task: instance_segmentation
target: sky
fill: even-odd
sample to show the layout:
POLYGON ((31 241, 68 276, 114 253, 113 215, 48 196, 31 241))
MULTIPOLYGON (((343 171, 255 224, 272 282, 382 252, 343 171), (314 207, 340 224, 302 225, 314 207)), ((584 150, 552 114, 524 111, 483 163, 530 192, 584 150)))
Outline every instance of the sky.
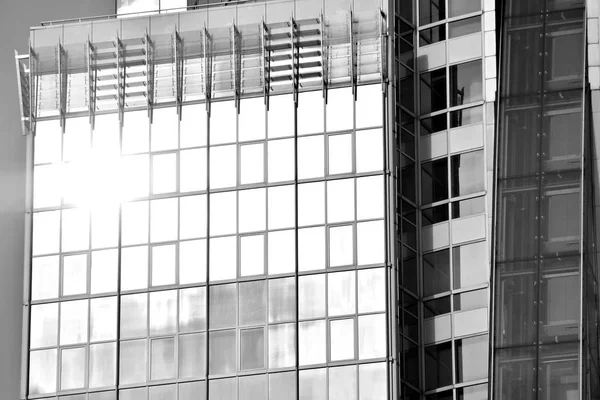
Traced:
POLYGON ((25 181, 26 139, 21 135, 19 103, 14 55, 14 49, 22 54, 27 52, 30 26, 38 26, 41 22, 71 18, 112 14, 115 10, 115 0, 0 0, 0 174, 0 400, 14 400, 20 398, 23 285, 25 206, 25 181))

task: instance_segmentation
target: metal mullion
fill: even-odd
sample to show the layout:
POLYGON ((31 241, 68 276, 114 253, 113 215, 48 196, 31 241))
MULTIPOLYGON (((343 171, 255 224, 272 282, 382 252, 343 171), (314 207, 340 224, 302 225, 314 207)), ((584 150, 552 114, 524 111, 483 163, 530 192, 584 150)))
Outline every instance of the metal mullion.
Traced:
MULTIPOLYGON (((210 202, 211 195, 210 174, 210 155, 211 151, 210 140, 211 119, 210 112, 210 93, 206 92, 206 97, 206 185, 206 266, 205 289, 205 304, 206 308, 205 313, 206 322, 205 339, 205 374, 204 378, 205 384, 205 398, 209 400, 209 355, 210 345, 209 341, 210 335, 210 298, 209 294, 210 286, 210 202)), ((206 36, 208 31, 204 27, 205 63, 205 80, 208 80, 209 71, 206 69, 209 64, 206 58, 208 53, 206 48, 208 41, 206 36)), ((207 88, 210 86, 206 84, 207 88)))

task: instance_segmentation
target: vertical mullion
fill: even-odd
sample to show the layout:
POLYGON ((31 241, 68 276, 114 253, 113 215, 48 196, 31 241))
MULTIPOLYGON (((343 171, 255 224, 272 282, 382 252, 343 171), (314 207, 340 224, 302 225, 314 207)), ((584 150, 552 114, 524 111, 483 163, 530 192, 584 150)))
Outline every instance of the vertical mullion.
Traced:
MULTIPOLYGON (((207 116, 206 119, 206 169, 207 179, 206 224, 206 268, 205 287, 206 323, 205 352, 205 395, 207 400, 209 399, 209 353, 210 347, 209 343, 210 329, 210 303, 209 289, 210 267, 210 203, 211 199, 210 172, 210 155, 211 151, 210 142, 210 124, 211 116, 208 107, 205 112, 207 116)), ((205 102, 210 103, 210 101, 208 97, 205 102)))
MULTIPOLYGON (((122 213, 123 209, 123 204, 119 201, 118 222, 117 258, 117 311, 116 322, 117 326, 116 333, 116 348, 115 352, 116 354, 115 358, 116 364, 115 372, 116 390, 116 400, 119 400, 120 396, 119 392, 120 380, 120 365, 121 331, 121 311, 122 297, 121 293, 122 279, 122 241, 123 217, 122 213)), ((121 124, 119 124, 119 154, 122 158, 123 134, 123 128, 121 124)), ((92 138, 92 144, 93 142, 93 136, 92 138)), ((148 227, 149 225, 149 219, 148 221, 148 227)))

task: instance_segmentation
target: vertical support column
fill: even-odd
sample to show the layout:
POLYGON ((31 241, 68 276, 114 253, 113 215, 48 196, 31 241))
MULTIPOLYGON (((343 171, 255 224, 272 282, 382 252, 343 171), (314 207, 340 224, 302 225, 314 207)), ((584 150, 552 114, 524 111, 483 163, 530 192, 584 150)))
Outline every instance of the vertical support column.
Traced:
POLYGON ((379 18, 379 22, 380 34, 379 38, 380 44, 380 61, 382 90, 387 96, 387 92, 388 86, 387 84, 388 80, 388 53, 388 38, 386 18, 385 12, 380 7, 379 18))
POLYGON ((234 92, 234 102, 238 115, 240 111, 241 87, 241 40, 239 32, 234 22, 231 29, 231 34, 232 54, 233 58, 234 92))
POLYGON ((66 112, 67 86, 67 55, 65 50, 61 43, 59 42, 57 52, 58 50, 58 59, 59 81, 59 108, 60 126, 63 133, 65 132, 66 112))
POLYGON ((356 102, 357 96, 357 47, 355 42, 354 27, 354 17, 352 9, 349 12, 349 30, 350 48, 351 56, 350 54, 351 62, 351 77, 352 93, 356 102))
POLYGON ((126 78, 125 55, 125 51, 124 46, 121 40, 117 37, 116 43, 117 45, 117 80, 118 84, 117 90, 118 112, 120 127, 122 127, 124 122, 125 92, 126 78))
POLYGON ((93 45, 88 37, 88 69, 89 91, 88 93, 89 97, 88 102, 89 122, 93 131, 95 124, 96 98, 97 78, 96 53, 93 45))
POLYGON ((176 29, 174 36, 174 40, 176 71, 176 103, 177 113, 180 121, 182 117, 183 88, 183 42, 181 37, 176 29))
POLYGON ((147 109, 148 117, 151 125, 153 121, 154 91, 154 81, 155 77, 154 66, 154 46, 149 35, 147 33, 145 38, 146 50, 146 87, 147 109))
POLYGON ((321 67, 322 83, 322 87, 323 97, 326 105, 328 101, 328 61, 327 44, 326 37, 324 15, 322 10, 319 18, 320 19, 321 37, 321 55, 322 63, 321 67))
POLYGON ((212 52, 211 39, 208 30, 204 26, 204 36, 203 40, 204 44, 203 49, 204 53, 205 73, 205 99, 206 109, 210 118, 211 110, 212 84, 212 52))
POLYGON ((30 67, 30 130, 33 135, 35 135, 36 130, 38 99, 39 84, 38 73, 38 56, 35 52, 31 46, 30 48, 30 58, 29 56, 30 67))
POLYGON ((296 42, 297 37, 296 32, 296 25, 295 21, 293 17, 291 17, 289 22, 290 28, 291 51, 292 55, 292 79, 294 103, 297 109, 298 104, 299 74, 299 48, 296 42))
POLYGON ((268 28, 266 24, 263 19, 261 23, 261 47, 263 62, 263 74, 264 78, 263 87, 263 91, 264 101, 268 112, 269 108, 270 84, 270 56, 267 52, 267 43, 269 32, 268 28))

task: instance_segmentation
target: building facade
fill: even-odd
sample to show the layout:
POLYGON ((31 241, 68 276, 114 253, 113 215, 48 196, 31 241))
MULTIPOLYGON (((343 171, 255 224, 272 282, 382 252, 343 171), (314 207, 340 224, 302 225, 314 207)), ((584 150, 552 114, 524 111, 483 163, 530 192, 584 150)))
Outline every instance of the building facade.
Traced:
POLYGON ((497 1, 487 0, 286 0, 199 5, 178 13, 151 12, 134 16, 48 24, 31 30, 29 55, 17 57, 23 128, 29 148, 29 166, 22 399, 114 400, 397 399, 598 399, 598 306, 596 252, 597 164, 594 129, 600 122, 599 5, 576 0, 497 1))

